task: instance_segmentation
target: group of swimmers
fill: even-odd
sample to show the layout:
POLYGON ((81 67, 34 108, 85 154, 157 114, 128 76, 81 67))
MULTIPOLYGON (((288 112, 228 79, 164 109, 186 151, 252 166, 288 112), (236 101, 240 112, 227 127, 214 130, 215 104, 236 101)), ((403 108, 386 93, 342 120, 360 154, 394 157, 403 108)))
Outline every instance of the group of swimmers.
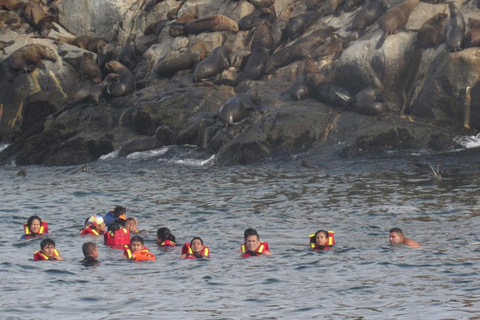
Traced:
MULTIPOLYGON (((145 234, 146 230, 138 231, 138 221, 134 218, 127 218, 126 214, 127 210, 122 206, 117 206, 103 217, 97 214, 91 216, 85 220, 85 227, 80 230, 80 235, 103 236, 105 245, 115 249, 122 249, 124 252, 122 258, 136 260, 155 260, 155 256, 144 244, 144 238, 139 234, 145 234)), ((34 261, 47 260, 64 260, 55 247, 55 242, 48 237, 48 224, 36 216, 31 216, 24 225, 24 232, 23 239, 28 239, 40 237, 46 237, 40 244, 40 250, 34 253, 34 261)), ((244 241, 239 250, 241 257, 264 256, 271 255, 268 243, 260 241, 260 236, 254 228, 247 228, 244 233, 244 241)), ((211 250, 205 245, 200 237, 194 237, 190 242, 183 245, 180 259, 209 259, 211 250)), ((310 236, 310 248, 315 251, 329 250, 335 246, 334 231, 319 230, 310 236)), ((389 240, 391 245, 404 245, 416 248, 421 246, 418 242, 405 236, 400 228, 394 228, 390 230, 389 240)), ((98 249, 95 242, 85 242, 82 247, 84 258, 83 263, 87 266, 98 264, 98 249)), ((156 241, 159 247, 176 247, 175 237, 167 227, 157 229, 156 241)))

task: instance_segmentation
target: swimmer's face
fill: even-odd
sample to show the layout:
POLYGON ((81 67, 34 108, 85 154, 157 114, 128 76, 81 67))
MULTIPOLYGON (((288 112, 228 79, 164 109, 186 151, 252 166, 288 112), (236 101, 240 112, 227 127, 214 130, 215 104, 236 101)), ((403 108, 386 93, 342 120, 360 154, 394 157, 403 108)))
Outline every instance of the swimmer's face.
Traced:
POLYGON ((104 222, 103 222, 97 226, 97 230, 103 232, 105 232, 105 228, 106 230, 105 226, 106 226, 104 222))
POLYGON ((54 256, 54 254, 55 246, 51 245, 52 244, 48 244, 40 251, 43 253, 47 256, 50 257, 54 256))
POLYGON ((134 252, 141 251, 143 248, 144 247, 140 241, 133 241, 135 242, 131 242, 130 247, 132 252, 134 252))
POLYGON ((328 236, 326 236, 323 232, 319 232, 316 237, 316 244, 320 246, 326 246, 328 242, 328 236))
POLYGON ((200 253, 204 248, 204 247, 199 239, 194 239, 191 244, 191 248, 194 253, 200 253))
POLYGON ((399 234, 395 232, 391 232, 389 238, 390 244, 394 245, 398 244, 402 244, 404 239, 404 237, 399 234))
POLYGON ((131 232, 135 232, 137 228, 137 226, 134 220, 127 220, 125 224, 125 228, 129 230, 131 232))
POLYGON ((252 235, 248 236, 246 241, 246 245, 249 251, 256 251, 260 244, 260 243, 259 239, 257 235, 252 235))
POLYGON ((30 226, 31 232, 36 233, 38 233, 40 231, 40 227, 41 225, 39 220, 38 219, 34 219, 31 224, 30 226))
POLYGON ((95 259, 99 258, 98 257, 98 250, 96 247, 94 251, 93 250, 91 256, 95 259))

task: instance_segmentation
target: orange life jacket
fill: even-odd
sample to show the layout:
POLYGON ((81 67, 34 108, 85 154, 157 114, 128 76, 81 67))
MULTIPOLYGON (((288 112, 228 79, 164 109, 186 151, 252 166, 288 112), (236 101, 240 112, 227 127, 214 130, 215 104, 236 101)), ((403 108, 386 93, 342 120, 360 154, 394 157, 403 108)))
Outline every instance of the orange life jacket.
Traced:
POLYGON ((175 246, 175 243, 169 240, 166 240, 159 245, 160 246, 175 246))
POLYGON ((80 235, 82 236, 87 235, 91 235, 89 234, 97 236, 101 234, 97 231, 97 230, 90 227, 87 227, 80 230, 81 231, 80 235))
POLYGON ((322 250, 330 249, 331 247, 335 246, 335 242, 334 235, 335 235, 334 231, 327 231, 328 235, 327 244, 326 246, 320 246, 316 244, 316 240, 314 239, 315 235, 316 234, 311 234, 309 235, 310 243, 310 248, 315 251, 322 250))
POLYGON ((124 252, 128 259, 133 259, 136 261, 141 261, 148 260, 152 261, 156 259, 154 254, 150 253, 148 248, 144 247, 145 248, 141 250, 133 253, 132 252, 129 245, 124 245, 124 252), (133 254, 135 254, 135 258, 133 258, 133 254))
POLYGON ((104 244, 112 248, 117 249, 122 249, 125 245, 129 245, 130 243, 130 232, 128 229, 121 227, 120 229, 113 231, 106 232, 104 235, 104 244))
MULTIPOLYGON (((34 261, 49 260, 56 260, 51 258, 53 257, 49 257, 40 251, 36 251, 34 254, 34 261)), ((59 256, 59 252, 55 249, 54 250, 54 257, 59 256)))
POLYGON ((256 250, 254 251, 256 252, 252 252, 247 249, 246 244, 242 244, 241 247, 242 257, 248 257, 255 256, 259 256, 263 254, 266 249, 267 251, 268 245, 268 243, 266 242, 260 242, 260 244, 256 250))
MULTIPOLYGON (((40 228, 38 233, 35 234, 48 234, 48 223, 42 220, 40 228)), ((33 235, 33 234, 30 229, 27 222, 23 226, 24 230, 24 234, 27 236, 29 235, 33 235)))
POLYGON ((185 243, 183 249, 182 247, 182 252, 185 252, 186 254, 186 259, 208 258, 209 258, 210 253, 210 249, 206 246, 204 246, 204 248, 199 255, 194 253, 190 245, 190 243, 185 243))

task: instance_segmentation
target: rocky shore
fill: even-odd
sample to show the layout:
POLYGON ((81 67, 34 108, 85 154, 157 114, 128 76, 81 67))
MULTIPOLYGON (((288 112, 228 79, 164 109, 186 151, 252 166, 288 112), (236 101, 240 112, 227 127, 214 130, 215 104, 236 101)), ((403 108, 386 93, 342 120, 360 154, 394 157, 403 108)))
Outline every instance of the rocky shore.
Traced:
MULTIPOLYGON (((15 41, 0 53, 0 142, 12 144, 0 153, 0 162, 15 160, 17 164, 70 165, 84 164, 120 148, 132 140, 157 136, 155 146, 190 144, 216 156, 217 165, 234 165, 260 162, 295 153, 326 153, 349 157, 365 153, 392 150, 449 150, 455 147, 454 137, 475 134, 480 127, 480 47, 470 47, 451 53, 443 42, 435 48, 423 49, 414 44, 418 30, 424 22, 438 13, 449 13, 447 3, 420 3, 413 9, 405 30, 388 36, 381 49, 375 48, 383 32, 376 23, 361 32, 348 30, 362 6, 346 13, 347 5, 343 4, 333 13, 330 1, 258 0, 116 1, 64 0, 56 4, 58 20, 45 39, 38 32, 28 33, 30 25, 25 22, 15 29, 5 24, 0 29, 1 41, 15 41), (226 30, 195 33, 194 27, 186 27, 172 19, 197 14, 200 18, 219 14, 236 22, 257 11, 259 17, 267 12, 272 22, 281 17, 292 23, 295 17, 314 11, 318 13, 318 17, 299 34, 287 35, 278 48, 270 49, 270 57, 289 47, 297 48, 297 57, 281 66, 264 70, 260 78, 255 80, 247 79, 231 87, 224 81, 238 78, 254 45, 266 42, 264 25, 272 31, 272 23, 258 20, 253 29, 236 31, 229 26, 226 30), (86 50, 54 39, 85 35, 104 39, 108 44, 94 55, 102 68, 102 80, 108 73, 103 66, 108 59, 122 58, 122 51, 132 33, 136 35, 134 63, 130 66, 136 85, 134 92, 117 98, 107 93, 96 105, 89 101, 66 105, 82 83, 82 56, 86 50), (333 88, 344 88, 348 94, 347 100, 369 86, 380 88, 388 112, 374 115, 360 114, 350 103, 343 105, 326 102, 317 96, 325 83, 322 79, 307 98, 298 101, 288 93, 291 84, 306 74, 306 56, 312 57, 321 74, 333 88), (227 66, 213 78, 197 81, 194 77, 195 66, 204 58, 195 57, 193 66, 175 73, 170 77, 159 76, 157 67, 161 61, 187 52, 199 40, 205 44, 205 58, 217 47, 224 45, 230 50, 227 66), (237 125, 227 126, 218 119, 219 108, 236 93, 245 92, 253 87, 259 92, 253 103, 259 108, 248 111, 246 118, 237 125), (28 44, 39 44, 54 49, 57 54, 56 61, 45 60, 28 72, 13 72, 8 58, 16 51, 28 44), (148 25, 164 20, 164 28, 149 35, 143 35, 148 25), (172 37, 169 31, 175 27, 188 34, 172 37), (313 43, 306 48, 301 43, 313 43), (318 40, 327 33, 324 41, 318 40)), ((479 17, 480 10, 475 2, 454 1, 465 19, 479 17)), ((222 29, 225 19, 219 25, 209 27, 222 29)))

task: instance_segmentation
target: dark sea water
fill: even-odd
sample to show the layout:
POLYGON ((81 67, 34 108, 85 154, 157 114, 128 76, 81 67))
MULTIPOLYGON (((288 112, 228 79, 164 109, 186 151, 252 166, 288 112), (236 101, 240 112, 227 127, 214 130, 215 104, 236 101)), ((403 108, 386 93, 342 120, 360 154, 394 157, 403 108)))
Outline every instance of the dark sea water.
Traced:
POLYGON ((315 159, 319 169, 305 169, 300 164, 303 154, 281 162, 223 168, 212 166, 213 158, 193 156, 189 148, 171 147, 121 158, 109 156, 89 164, 87 173, 69 174, 75 167, 52 167, 28 166, 26 177, 15 177, 19 167, 7 166, 0 168, 1 208, 0 276, 2 280, 0 305, 1 319, 144 319, 148 318, 177 319, 308 319, 312 318, 347 319, 363 317, 367 319, 477 319, 480 315, 480 235, 480 157, 477 150, 443 153, 387 153, 347 159, 315 159), (158 258, 153 262, 133 262, 120 259, 123 252, 105 247, 101 238, 93 238, 99 245, 101 265, 87 268, 80 264, 82 243, 93 239, 78 236, 85 218, 95 213, 105 213, 117 204, 128 207, 128 215, 139 218, 139 228, 148 230, 145 243, 158 258), (34 213, 49 223, 50 234, 65 261, 33 262, 33 253, 39 249, 40 239, 19 240, 24 222, 34 213), (207 261, 179 260, 180 247, 164 253, 155 245, 155 230, 163 226, 170 227, 180 245, 199 235, 211 250, 211 259, 207 261), (273 257, 240 259, 238 251, 246 227, 255 227, 263 240, 269 242, 273 257), (308 235, 319 229, 335 230, 337 248, 324 252, 311 252, 308 248, 308 235), (388 229, 399 226, 407 235, 423 245, 420 249, 389 246, 388 229), (429 165, 435 166, 439 161, 445 172, 441 181, 433 180, 429 165))

